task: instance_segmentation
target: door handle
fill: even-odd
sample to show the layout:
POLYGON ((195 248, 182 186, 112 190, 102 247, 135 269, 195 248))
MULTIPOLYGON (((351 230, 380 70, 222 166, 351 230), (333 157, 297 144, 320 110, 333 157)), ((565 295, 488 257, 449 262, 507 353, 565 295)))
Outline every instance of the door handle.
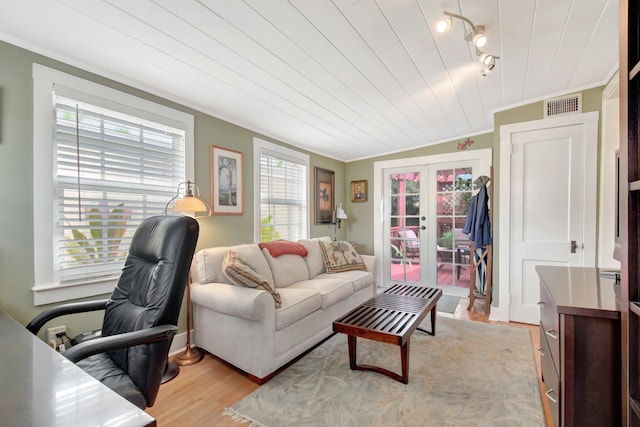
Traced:
POLYGON ((571 253, 576 253, 577 246, 577 242, 574 240, 572 240, 571 243, 571 253))
POLYGON ((553 389, 549 389, 545 394, 548 399, 555 404, 557 404, 557 394, 553 389), (556 396, 555 398, 553 397, 552 396, 552 395, 556 396))
POLYGON ((425 227, 424 225, 420 227, 421 230, 425 230, 426 229, 426 225, 425 227))

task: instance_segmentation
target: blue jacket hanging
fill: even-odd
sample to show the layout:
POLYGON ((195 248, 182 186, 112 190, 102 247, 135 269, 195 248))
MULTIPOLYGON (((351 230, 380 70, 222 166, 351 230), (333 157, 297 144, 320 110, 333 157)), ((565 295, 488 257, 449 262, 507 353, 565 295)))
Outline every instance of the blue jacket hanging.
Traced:
POLYGON ((488 194, 486 185, 482 185, 478 193, 472 198, 471 203, 463 229, 463 232, 473 241, 476 248, 483 248, 487 245, 492 243, 488 202, 488 194))

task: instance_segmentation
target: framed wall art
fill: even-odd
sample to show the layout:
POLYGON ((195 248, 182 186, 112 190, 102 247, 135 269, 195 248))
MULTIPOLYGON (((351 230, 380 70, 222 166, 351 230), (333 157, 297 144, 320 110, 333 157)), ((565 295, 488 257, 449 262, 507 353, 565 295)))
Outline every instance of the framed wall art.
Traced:
POLYGON ((351 182, 351 202, 367 202, 367 180, 355 180, 351 182))
POLYGON ((212 210, 213 214, 243 215, 243 156, 242 152, 211 145, 210 150, 211 192, 212 210))
POLYGON ((314 177, 315 175, 314 188, 315 211, 314 220, 314 224, 332 223, 334 204, 334 196, 335 172, 333 171, 317 167, 314 167, 314 177))

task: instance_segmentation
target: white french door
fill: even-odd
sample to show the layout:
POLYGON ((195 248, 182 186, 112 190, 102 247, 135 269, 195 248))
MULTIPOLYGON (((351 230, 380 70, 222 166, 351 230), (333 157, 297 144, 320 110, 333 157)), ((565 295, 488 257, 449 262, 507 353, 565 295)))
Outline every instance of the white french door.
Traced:
POLYGON ((384 169, 384 204, 383 228, 384 232, 383 269, 384 284, 403 283, 442 287, 446 293, 463 295, 468 293, 470 274, 470 242, 462 230, 468 212, 473 190, 473 180, 481 175, 480 160, 468 160, 384 169))
POLYGON ((422 249, 428 247, 427 219, 428 205, 427 181, 428 167, 424 166, 401 168, 391 168, 384 171, 386 209, 384 217, 385 242, 388 249, 384 256, 384 270, 385 284, 396 283, 400 282, 417 284, 425 281, 427 277, 428 252, 422 249))

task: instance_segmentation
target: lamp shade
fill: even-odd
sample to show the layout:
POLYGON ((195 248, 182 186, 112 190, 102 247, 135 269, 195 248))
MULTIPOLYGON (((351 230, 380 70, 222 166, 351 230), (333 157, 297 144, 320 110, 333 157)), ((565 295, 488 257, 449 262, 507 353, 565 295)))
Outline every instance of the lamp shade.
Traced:
POLYGON ((207 212, 207 216, 211 216, 212 212, 210 206, 206 200, 200 197, 199 187, 193 182, 188 180, 178 185, 176 194, 167 204, 165 208, 165 214, 166 214, 171 203, 175 201, 172 208, 172 212, 177 213, 194 213, 192 214, 207 212))
POLYGON ((341 205, 340 203, 340 205, 336 210, 336 219, 342 220, 346 220, 347 218, 347 216, 341 205))
POLYGON ((188 196, 188 195, 176 201, 173 207, 173 212, 195 212, 206 212, 208 208, 202 200, 193 196, 194 195, 188 196))

